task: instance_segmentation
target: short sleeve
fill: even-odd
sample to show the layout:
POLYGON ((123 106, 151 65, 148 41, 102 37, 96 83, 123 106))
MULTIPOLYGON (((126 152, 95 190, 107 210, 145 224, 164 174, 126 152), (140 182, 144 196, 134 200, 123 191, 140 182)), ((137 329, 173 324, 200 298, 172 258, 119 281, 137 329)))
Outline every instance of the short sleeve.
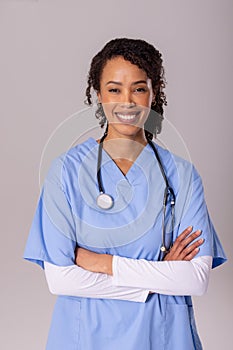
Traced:
POLYGON ((199 253, 195 257, 201 256, 208 255, 213 257, 212 269, 224 263, 227 259, 223 248, 210 217, 204 196, 204 190, 201 178, 195 168, 193 167, 192 179, 190 188, 190 192, 188 196, 187 195, 188 200, 185 206, 185 209, 181 218, 179 226, 178 235, 182 233, 188 226, 193 225, 193 232, 199 229, 203 232, 200 238, 204 238, 204 243, 200 247, 199 253))
POLYGON ((63 156, 59 156, 52 161, 41 190, 35 213, 33 219, 26 244, 23 257, 25 259, 35 263, 44 268, 44 261, 46 261, 59 266, 66 266, 73 265, 75 260, 76 236, 75 223, 70 205, 63 184, 63 172, 64 158, 63 156))

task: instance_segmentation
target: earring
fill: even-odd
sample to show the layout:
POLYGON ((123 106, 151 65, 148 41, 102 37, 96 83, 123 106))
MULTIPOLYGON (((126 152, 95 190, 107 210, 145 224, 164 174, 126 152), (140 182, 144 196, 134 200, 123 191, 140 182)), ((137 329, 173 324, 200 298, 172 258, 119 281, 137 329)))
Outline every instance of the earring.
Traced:
POLYGON ((99 102, 97 103, 98 109, 98 111, 102 118, 105 118, 105 116, 102 104, 103 103, 99 102))
POLYGON ((156 101, 154 100, 152 100, 152 102, 151 106, 155 106, 156 105, 156 101))
POLYGON ((102 128, 106 122, 106 120, 107 120, 105 115, 104 112, 103 107, 101 102, 97 102, 97 107, 98 107, 95 113, 96 118, 99 119, 99 123, 102 128))

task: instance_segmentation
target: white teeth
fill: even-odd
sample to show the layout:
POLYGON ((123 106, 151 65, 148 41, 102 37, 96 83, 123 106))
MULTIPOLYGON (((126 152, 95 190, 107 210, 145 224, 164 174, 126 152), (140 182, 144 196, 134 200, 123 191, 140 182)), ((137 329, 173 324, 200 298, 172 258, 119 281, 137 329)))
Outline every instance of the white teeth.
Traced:
POLYGON ((126 120, 131 120, 135 118, 136 116, 136 114, 132 115, 123 115, 119 113, 116 113, 119 118, 126 120))

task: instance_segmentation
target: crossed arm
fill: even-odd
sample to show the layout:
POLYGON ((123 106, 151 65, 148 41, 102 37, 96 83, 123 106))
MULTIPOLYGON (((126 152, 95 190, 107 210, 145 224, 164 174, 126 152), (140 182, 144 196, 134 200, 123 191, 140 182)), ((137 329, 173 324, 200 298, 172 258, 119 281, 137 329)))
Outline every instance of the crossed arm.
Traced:
MULTIPOLYGON (((193 228, 189 227, 177 238, 174 244, 169 253, 165 256, 164 261, 189 261, 193 259, 199 250, 199 246, 203 243, 203 239, 200 239, 189 246, 188 245, 199 236, 201 235, 201 231, 196 231, 190 235, 193 228)), ((76 248, 76 264, 81 267, 89 271, 94 272, 105 273, 109 275, 113 275, 113 260, 115 256, 107 254, 100 254, 81 248, 76 248)))
POLYGON ((50 291, 55 294, 71 295, 96 298, 106 298, 127 300, 145 302, 149 293, 160 293, 174 295, 200 295, 204 294, 207 288, 212 262, 212 258, 208 256, 195 258, 203 241, 202 239, 195 240, 201 235, 201 231, 192 232, 192 227, 188 227, 176 240, 169 253, 165 256, 164 261, 148 261, 144 259, 131 259, 108 254, 101 254, 77 247, 75 254, 75 258, 76 265, 65 267, 58 266, 45 262, 45 272, 50 291))

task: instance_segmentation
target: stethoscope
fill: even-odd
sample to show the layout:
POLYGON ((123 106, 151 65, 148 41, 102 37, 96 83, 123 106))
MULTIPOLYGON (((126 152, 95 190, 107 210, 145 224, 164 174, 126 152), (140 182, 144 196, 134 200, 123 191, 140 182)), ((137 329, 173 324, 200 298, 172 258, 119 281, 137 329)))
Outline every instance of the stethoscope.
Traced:
MULTIPOLYGON (((162 229, 162 244, 161 249, 160 247, 161 252, 165 253, 169 251, 173 243, 171 243, 169 248, 166 247, 165 242, 165 223, 166 209, 168 202, 169 194, 170 196, 171 214, 172 218, 171 220, 172 234, 174 229, 175 207, 175 196, 174 192, 172 188, 169 184, 159 155, 154 145, 150 139, 146 139, 152 148, 156 157, 163 178, 165 183, 165 187, 163 201, 163 206, 162 229)), ((106 130, 100 141, 98 150, 97 169, 97 179, 99 190, 99 194, 96 199, 97 204, 99 208, 106 210, 111 209, 114 203, 113 197, 105 193, 103 186, 101 175, 102 152, 103 146, 103 142, 107 134, 106 130)))

